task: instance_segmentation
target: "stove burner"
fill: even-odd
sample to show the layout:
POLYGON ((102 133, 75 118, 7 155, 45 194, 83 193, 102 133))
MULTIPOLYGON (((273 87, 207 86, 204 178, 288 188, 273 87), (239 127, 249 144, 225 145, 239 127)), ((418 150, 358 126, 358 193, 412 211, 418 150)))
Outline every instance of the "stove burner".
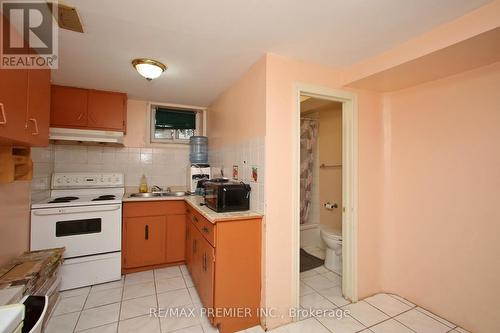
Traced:
POLYGON ((112 200, 116 199, 116 196, 114 195, 102 195, 96 198, 92 199, 92 201, 97 201, 112 200))
POLYGON ((63 197, 58 197, 53 199, 48 203, 64 203, 71 202, 71 201, 79 199, 78 197, 70 196, 67 196, 63 197))

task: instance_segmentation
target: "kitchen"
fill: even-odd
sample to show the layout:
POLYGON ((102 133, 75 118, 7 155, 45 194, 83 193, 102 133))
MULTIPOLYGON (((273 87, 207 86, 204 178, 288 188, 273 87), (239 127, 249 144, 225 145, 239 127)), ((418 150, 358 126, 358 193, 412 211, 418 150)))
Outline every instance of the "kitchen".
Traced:
POLYGON ((496 265, 498 213, 491 199, 497 196, 491 181, 498 178, 498 155, 491 142, 498 142, 498 90, 500 79, 500 0, 479 0, 406 3, 392 0, 362 4, 323 1, 315 7, 299 2, 261 4, 256 2, 184 3, 155 1, 141 6, 128 1, 69 0, 58 2, 33 1, 2 1, 0 65, 0 332, 260 332, 264 331, 361 332, 450 332, 493 332, 499 328, 495 313, 498 285, 491 277, 500 274, 496 265), (340 130, 318 149, 314 125, 304 131, 327 108, 300 116, 301 105, 316 100, 334 104, 340 130), (335 319, 313 313, 291 314, 291 310, 325 310, 335 310, 335 319), (323 172, 336 173, 336 183, 317 177, 323 172), (336 215, 334 238, 325 236, 336 215), (479 241, 463 246, 471 234, 479 241), (447 297, 436 297, 445 288, 450 289, 447 297), (333 191, 315 195, 327 186, 333 191), (301 163, 307 151, 309 164, 301 163), (312 171, 301 179, 302 169, 312 171))

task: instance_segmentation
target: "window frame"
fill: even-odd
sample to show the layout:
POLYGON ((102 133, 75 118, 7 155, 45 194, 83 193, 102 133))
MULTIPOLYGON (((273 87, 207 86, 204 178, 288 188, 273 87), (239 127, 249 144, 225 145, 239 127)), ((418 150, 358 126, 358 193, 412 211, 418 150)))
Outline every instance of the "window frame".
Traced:
POLYGON ((149 103, 148 112, 149 119, 148 123, 149 141, 150 144, 189 144, 189 139, 179 139, 175 137, 175 133, 173 139, 161 139, 154 136, 155 132, 156 108, 161 107, 183 111, 190 111, 196 113, 196 122, 195 135, 205 135, 205 131, 206 117, 205 113, 207 108, 193 106, 159 103, 149 103))

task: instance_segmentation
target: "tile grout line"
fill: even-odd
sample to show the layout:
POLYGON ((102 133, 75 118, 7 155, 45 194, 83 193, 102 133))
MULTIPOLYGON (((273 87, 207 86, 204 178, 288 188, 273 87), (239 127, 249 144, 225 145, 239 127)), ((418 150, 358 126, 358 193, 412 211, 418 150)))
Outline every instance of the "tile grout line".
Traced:
MULTIPOLYGON (((409 302, 414 305, 413 306, 410 310, 415 309, 416 310, 420 313, 425 315, 430 318, 453 330, 459 327, 459 326, 454 323, 450 322, 450 321, 439 316, 424 308, 423 308, 416 304, 412 302, 409 302), (450 327, 439 320, 435 318, 434 318, 426 313, 419 310, 418 309, 419 307, 424 310, 429 312, 430 313, 434 314, 433 315, 446 321, 453 325, 455 326, 451 328, 450 327)), ((388 293, 386 293, 387 295, 400 302, 404 304, 409 305, 409 304, 403 302, 397 298, 388 293)), ((400 297, 406 300, 406 299, 398 295, 400 297)), ((410 311, 409 310, 404 312, 403 313, 410 311)))
POLYGON ((77 319, 73 328, 73 332, 77 331, 76 330, 76 328, 80 319, 86 303, 90 294, 92 288, 91 286, 85 298, 85 302, 83 304, 81 311, 79 312, 78 319, 77 319))

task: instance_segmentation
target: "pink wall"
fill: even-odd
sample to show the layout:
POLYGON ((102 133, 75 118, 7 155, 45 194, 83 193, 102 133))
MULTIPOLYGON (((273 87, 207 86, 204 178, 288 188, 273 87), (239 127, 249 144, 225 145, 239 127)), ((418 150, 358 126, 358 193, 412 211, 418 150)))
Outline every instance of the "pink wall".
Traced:
POLYGON ((266 111, 265 107, 266 89, 266 58, 264 57, 257 62, 240 78, 228 89, 217 98, 209 107, 207 113, 207 131, 210 137, 209 144, 211 148, 219 148, 229 144, 234 145, 246 139, 265 136, 265 115, 266 111))
POLYGON ((389 171, 387 182, 387 209, 383 227, 384 238, 381 256, 383 260, 382 285, 385 290, 397 293, 473 332, 500 332, 500 319, 498 315, 500 300, 500 214, 498 207, 500 183, 500 62, 480 69, 387 95, 384 108, 388 126, 386 164, 389 171))
MULTIPOLYGON (((294 304, 293 295, 293 275, 291 250, 294 246, 292 238, 294 228, 293 221, 292 173, 293 153, 291 142, 294 135, 292 126, 295 103, 296 83, 304 83, 332 88, 341 87, 342 73, 335 69, 296 61, 268 53, 267 58, 266 148, 266 224, 265 245, 266 249, 265 278, 265 306, 276 308, 284 313, 294 304)), ((378 267, 379 257, 378 247, 380 243, 377 235, 380 229, 382 187, 382 108, 380 96, 374 93, 358 91, 359 129, 359 215, 359 259, 358 263, 359 275, 359 296, 364 297, 379 291, 378 267)), ((267 327, 272 328, 290 320, 286 318, 268 318, 267 327)))
POLYGON ((4 264, 23 252, 29 250, 30 205, 31 185, 31 181, 16 181, 16 182, 5 184, 0 184, 0 266, 4 264))

